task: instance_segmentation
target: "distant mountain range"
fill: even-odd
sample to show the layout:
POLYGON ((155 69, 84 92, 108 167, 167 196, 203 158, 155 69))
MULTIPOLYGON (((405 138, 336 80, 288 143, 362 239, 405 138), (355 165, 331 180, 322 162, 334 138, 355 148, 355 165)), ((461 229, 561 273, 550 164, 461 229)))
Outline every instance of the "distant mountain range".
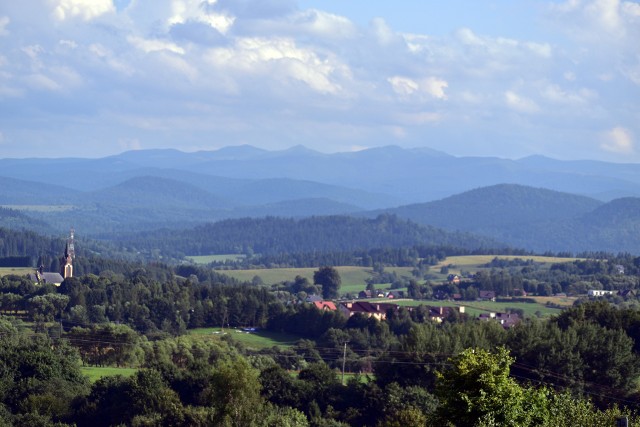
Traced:
POLYGON ((575 251, 596 250, 640 252, 639 231, 640 164, 620 164, 592 161, 562 161, 536 156, 516 160, 474 157, 456 157, 430 149, 404 149, 392 146, 347 153, 324 154, 300 146, 281 151, 268 151, 249 146, 236 146, 213 151, 186 153, 175 150, 152 150, 132 151, 100 159, 0 159, 0 206, 20 209, 23 215, 0 215, 0 226, 29 228, 53 234, 64 233, 71 225, 86 235, 107 236, 111 233, 131 232, 163 228, 184 229, 229 218, 278 216, 295 218, 330 215, 375 216, 381 213, 390 213, 417 223, 454 231, 465 231, 529 250, 575 251))

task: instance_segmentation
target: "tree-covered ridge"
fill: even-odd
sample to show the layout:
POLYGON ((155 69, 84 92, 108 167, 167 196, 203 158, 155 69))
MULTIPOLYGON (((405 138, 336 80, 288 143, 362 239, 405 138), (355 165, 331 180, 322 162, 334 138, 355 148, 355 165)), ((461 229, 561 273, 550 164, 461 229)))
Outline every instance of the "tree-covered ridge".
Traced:
POLYGON ((440 200, 427 203, 409 205, 386 211, 421 224, 426 224, 452 230, 464 230, 481 232, 499 227, 509 227, 535 222, 574 218, 592 211, 602 205, 600 201, 587 197, 545 189, 512 184, 500 184, 492 186, 475 189, 440 200))
POLYGON ((162 253, 174 256, 178 253, 193 255, 203 255, 219 253, 251 253, 268 254, 314 252, 334 252, 378 248, 395 248, 422 245, 442 246, 447 245, 469 249, 503 246, 494 241, 462 233, 447 232, 431 227, 420 226, 393 216, 383 215, 373 219, 366 219, 341 216, 328 216, 297 219, 269 217, 265 218, 248 218, 222 221, 197 227, 193 229, 176 232, 167 230, 134 234, 119 237, 123 244, 135 246, 139 250, 159 249, 162 253))
POLYGON ((42 233, 43 232, 48 232, 52 229, 48 224, 43 221, 35 219, 18 210, 0 207, 0 229, 2 228, 14 230, 29 230, 42 233))
POLYGON ((481 188, 433 202, 405 206, 385 211, 421 224, 434 226, 449 230, 460 230, 492 238, 510 245, 536 251, 562 251, 573 252, 594 251, 631 252, 640 255, 640 244, 635 237, 640 230, 640 199, 632 197, 618 199, 605 203, 587 197, 539 188, 503 184, 490 187, 481 188))

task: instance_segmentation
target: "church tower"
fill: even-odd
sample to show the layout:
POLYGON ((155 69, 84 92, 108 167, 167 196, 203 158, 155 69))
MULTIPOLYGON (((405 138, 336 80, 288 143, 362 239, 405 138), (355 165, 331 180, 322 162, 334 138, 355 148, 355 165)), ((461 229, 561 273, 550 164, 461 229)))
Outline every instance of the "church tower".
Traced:
POLYGON ((66 243, 64 256, 60 259, 61 269, 61 274, 65 280, 67 278, 73 277, 73 266, 72 264, 74 256, 74 246, 73 242, 74 236, 74 231, 72 228, 71 231, 70 236, 66 243))

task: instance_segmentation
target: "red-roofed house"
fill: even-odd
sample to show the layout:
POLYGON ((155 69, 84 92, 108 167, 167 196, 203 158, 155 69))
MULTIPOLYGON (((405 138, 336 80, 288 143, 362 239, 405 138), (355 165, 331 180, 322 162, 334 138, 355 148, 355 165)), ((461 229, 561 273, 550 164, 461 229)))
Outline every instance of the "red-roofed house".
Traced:
POLYGON ((357 313, 360 313, 369 317, 373 317, 379 320, 385 320, 388 309, 396 310, 400 307, 396 304, 384 303, 372 303, 364 301, 358 301, 356 302, 347 302, 339 304, 339 310, 348 317, 350 317, 357 313))
POLYGON ((323 310, 333 311, 337 310, 337 308, 335 304, 331 301, 314 301, 313 303, 315 307, 319 309, 319 310, 323 310))

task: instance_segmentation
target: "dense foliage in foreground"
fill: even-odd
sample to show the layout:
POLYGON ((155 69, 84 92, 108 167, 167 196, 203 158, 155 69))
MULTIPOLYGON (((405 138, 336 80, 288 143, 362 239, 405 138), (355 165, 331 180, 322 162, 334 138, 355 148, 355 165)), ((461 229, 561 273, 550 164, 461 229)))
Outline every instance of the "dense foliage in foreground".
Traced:
POLYGON ((380 426, 416 426, 435 423, 463 426, 517 425, 522 426, 558 426, 578 422, 582 426, 612 425, 623 412, 615 408, 600 411, 588 401, 546 388, 519 384, 508 375, 513 360, 502 347, 493 352, 479 349, 466 350, 451 358, 436 373, 435 388, 429 389, 419 386, 402 387, 395 382, 382 386, 374 382, 363 382, 356 378, 342 385, 335 372, 322 362, 309 363, 294 377, 268 356, 241 356, 225 340, 206 343, 202 341, 170 338, 141 346, 145 361, 142 368, 131 377, 106 377, 91 385, 81 376, 78 355, 64 340, 53 341, 42 335, 28 336, 9 321, 0 319, 0 422, 4 425, 27 426, 110 426, 121 425, 146 426, 336 426, 357 425, 380 426))

